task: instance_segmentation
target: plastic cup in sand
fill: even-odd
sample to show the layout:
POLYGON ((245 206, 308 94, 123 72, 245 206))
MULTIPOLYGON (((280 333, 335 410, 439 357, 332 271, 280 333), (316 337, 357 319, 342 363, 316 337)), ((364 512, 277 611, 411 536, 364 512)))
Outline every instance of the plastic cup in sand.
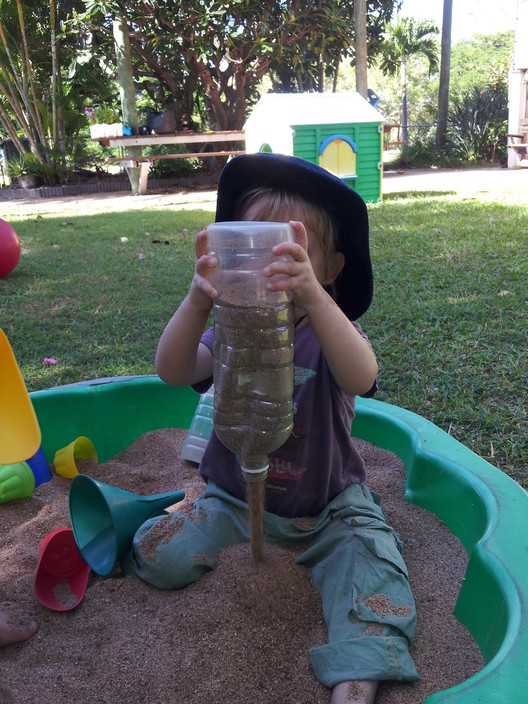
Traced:
POLYGON ((91 460, 97 462, 98 459, 96 450, 90 439, 84 436, 80 436, 66 446, 55 453, 54 462, 55 471, 62 477, 71 479, 79 474, 79 472, 76 464, 76 460, 91 460))
POLYGON ((29 465, 25 461, 14 464, 4 465, 0 466, 0 503, 4 503, 12 500, 26 498, 32 494, 35 488, 35 477, 29 465))
POLYGON ((34 593, 38 600, 47 608, 57 611, 66 611, 71 610, 78 606, 84 597, 86 590, 90 569, 78 550, 73 533, 72 528, 62 528, 53 531, 47 535, 40 545, 36 572, 34 578, 34 593))

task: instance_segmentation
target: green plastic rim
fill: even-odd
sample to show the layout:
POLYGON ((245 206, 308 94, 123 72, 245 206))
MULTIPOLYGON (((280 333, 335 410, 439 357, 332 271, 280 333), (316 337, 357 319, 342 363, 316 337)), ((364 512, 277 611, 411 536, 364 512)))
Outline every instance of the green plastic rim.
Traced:
MULTIPOLYGON (((397 454, 405 464, 407 474, 406 499, 436 514, 461 541, 469 555, 469 563, 454 614, 470 630, 487 664, 481 671, 461 684, 428 697, 427 704, 492 704, 528 701, 528 619, 527 615, 528 567, 526 540, 528 533, 528 494, 513 480, 421 416, 392 405, 371 399, 358 399, 353 435, 397 454)), ((97 449, 100 462, 105 462, 147 432, 167 427, 189 428, 200 396, 189 388, 174 388, 165 384, 156 376, 97 380, 30 393, 42 433, 42 447, 49 462, 56 451, 81 435, 89 437, 97 449)))

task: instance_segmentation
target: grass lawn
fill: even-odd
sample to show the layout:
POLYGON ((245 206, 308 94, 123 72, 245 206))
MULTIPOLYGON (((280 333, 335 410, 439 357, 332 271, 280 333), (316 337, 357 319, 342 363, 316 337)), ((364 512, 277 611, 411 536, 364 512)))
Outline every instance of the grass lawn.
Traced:
MULTIPOLYGON (((375 273, 374 305, 360 321, 372 341, 380 363, 380 391, 377 398, 417 412, 430 420, 524 485, 528 487, 528 462, 526 400, 528 357, 527 348, 528 206, 470 198, 462 199, 450 194, 412 194, 386 197, 382 204, 370 205, 372 259, 375 273)), ((9 338, 29 391, 82 380, 118 375, 154 373, 154 356, 159 336, 187 290, 194 266, 193 238, 198 230, 213 219, 211 212, 201 209, 176 211, 158 209, 76 216, 6 216, 22 240, 23 255, 16 269, 0 282, 0 324, 9 338), (55 358, 55 365, 43 365, 44 358, 55 358)))

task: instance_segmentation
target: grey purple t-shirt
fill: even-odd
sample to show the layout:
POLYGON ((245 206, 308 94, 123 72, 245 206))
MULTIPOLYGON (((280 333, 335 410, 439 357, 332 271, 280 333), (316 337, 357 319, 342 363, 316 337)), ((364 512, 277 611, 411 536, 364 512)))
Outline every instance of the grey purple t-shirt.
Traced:
MULTIPOLYGON (((317 339, 309 323, 295 330, 294 345, 294 391, 293 395, 294 427, 288 440, 277 450, 270 455, 268 477, 266 481, 266 510, 284 517, 298 517, 319 514, 327 504, 348 486, 365 481, 365 467, 351 437, 350 430, 354 416, 355 396, 344 393, 334 380, 317 339)), ((226 491, 241 500, 246 500, 245 484, 236 456, 220 442, 213 431, 200 465, 200 475, 206 480, 211 478, 226 491)), ((201 341, 213 351, 214 327, 204 333, 201 341)), ((202 393, 211 385, 212 378, 193 387, 202 393)), ((361 333, 361 328, 354 323, 361 333)))

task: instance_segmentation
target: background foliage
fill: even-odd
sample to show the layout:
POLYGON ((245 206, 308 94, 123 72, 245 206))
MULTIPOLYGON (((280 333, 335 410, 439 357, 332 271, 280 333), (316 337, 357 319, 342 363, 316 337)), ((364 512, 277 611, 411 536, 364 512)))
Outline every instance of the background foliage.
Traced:
MULTIPOLYGON (((125 12, 129 28, 139 112, 143 120, 149 110, 172 110, 178 129, 241 129, 249 111, 263 91, 355 90, 353 0, 298 0, 257 2, 253 0, 211 1, 191 0, 183 5, 165 0, 135 0, 127 4, 118 0, 34 0, 30 3, 1 1, 1 21, 4 40, 0 41, 0 136, 10 137, 13 128, 24 143, 20 166, 48 183, 67 180, 72 169, 94 168, 95 146, 90 142, 85 107, 93 108, 96 122, 119 121, 121 113, 112 30, 113 18, 125 12), (36 149, 27 141, 39 132, 30 118, 27 130, 16 116, 16 108, 29 115, 25 102, 33 103, 41 121, 39 165, 25 154, 36 149), (31 100, 24 100, 16 85, 22 86, 31 100), (22 10, 25 33, 20 24, 19 6, 22 10), (52 31, 51 8, 55 18, 55 35, 52 31), (24 41, 27 45, 28 62, 24 61, 24 41), (29 78, 34 82, 35 92, 30 91, 29 78)), ((437 109, 438 75, 428 78, 428 62, 419 57, 409 57, 407 68, 407 96, 410 130, 406 162, 426 159, 459 160, 471 152, 477 161, 500 156, 496 147, 504 142, 502 130, 493 119, 494 149, 476 150, 473 135, 461 146, 462 129, 454 132, 458 149, 435 155, 431 148, 437 109)), ((451 122, 463 119, 459 110, 478 89, 505 94, 513 44, 513 31, 491 37, 481 36, 453 45, 451 64, 451 122)), ((399 0, 368 0, 369 87, 383 99, 379 107, 389 121, 401 122, 401 88, 398 80, 382 73, 379 67, 383 58, 382 40, 387 21, 395 22, 399 0)))

